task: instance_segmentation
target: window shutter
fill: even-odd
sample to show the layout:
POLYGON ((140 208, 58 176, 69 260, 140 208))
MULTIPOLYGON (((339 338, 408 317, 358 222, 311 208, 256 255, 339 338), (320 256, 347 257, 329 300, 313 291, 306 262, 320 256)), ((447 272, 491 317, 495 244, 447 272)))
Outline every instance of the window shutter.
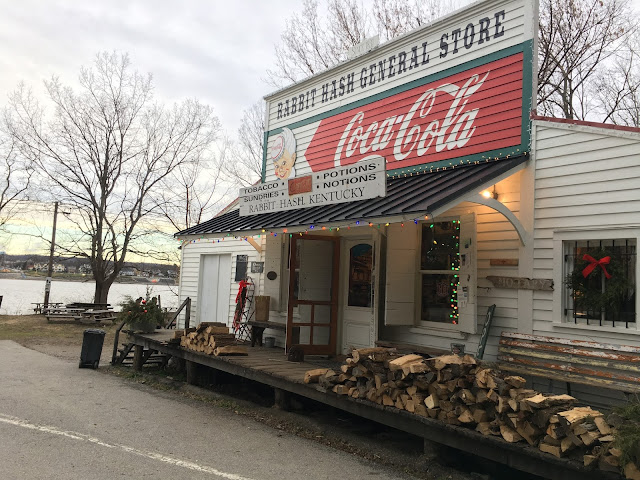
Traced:
POLYGON ((384 323, 388 326, 408 325, 413 326, 415 322, 416 286, 418 235, 418 225, 408 221, 403 228, 400 224, 393 224, 388 227, 385 284, 385 312, 384 323))
POLYGON ((477 320, 476 316, 477 312, 477 257, 476 228, 475 213, 460 216, 460 264, 458 292, 458 306, 460 331, 468 333, 477 333, 477 320))

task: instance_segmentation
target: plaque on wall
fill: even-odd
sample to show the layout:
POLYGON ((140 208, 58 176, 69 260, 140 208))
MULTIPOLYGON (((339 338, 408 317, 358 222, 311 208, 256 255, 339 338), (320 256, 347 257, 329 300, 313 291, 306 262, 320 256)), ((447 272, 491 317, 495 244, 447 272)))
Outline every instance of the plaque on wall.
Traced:
POLYGON ((262 273, 264 270, 264 262, 257 262, 253 261, 252 263, 251 261, 251 273, 262 273))

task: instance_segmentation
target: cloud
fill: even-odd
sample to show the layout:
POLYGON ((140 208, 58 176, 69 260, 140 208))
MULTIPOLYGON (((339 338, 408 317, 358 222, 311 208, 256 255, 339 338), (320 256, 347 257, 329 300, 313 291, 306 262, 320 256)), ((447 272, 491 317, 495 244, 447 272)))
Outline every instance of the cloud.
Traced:
POLYGON ((134 66, 139 70, 153 73, 157 96, 162 100, 171 101, 194 97, 213 105, 227 132, 236 132, 244 109, 270 92, 272 88, 261 81, 273 61, 273 46, 278 40, 286 18, 301 5, 295 0, 216 2, 201 0, 170 1, 166 0, 90 2, 80 0, 18 1, 3 0, 3 28, 0 32, 0 64, 3 74, 0 80, 0 98, 5 98, 22 79, 35 87, 36 94, 44 92, 41 81, 55 74, 65 83, 75 83, 80 66, 90 63, 97 52, 116 50, 129 53, 134 66))

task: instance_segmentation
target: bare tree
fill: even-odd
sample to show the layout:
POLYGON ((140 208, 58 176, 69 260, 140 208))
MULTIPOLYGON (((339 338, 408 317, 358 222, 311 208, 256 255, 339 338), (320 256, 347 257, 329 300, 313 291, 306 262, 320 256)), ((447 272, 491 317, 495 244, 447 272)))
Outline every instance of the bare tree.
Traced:
POLYGON ((585 119, 599 109, 593 102, 594 98, 590 93, 590 89, 598 74, 606 68, 608 60, 625 48, 624 38, 637 33, 629 20, 632 18, 628 0, 542 0, 540 6, 538 94, 538 111, 544 115, 575 119, 585 119))
POLYGON ((165 180, 180 168, 200 162, 221 126, 210 108, 194 100, 187 100, 168 108, 154 102, 151 76, 132 71, 128 56, 114 53, 100 53, 91 67, 81 69, 78 90, 64 85, 56 78, 44 83, 54 110, 48 114, 28 89, 21 87, 11 96, 6 118, 21 152, 35 162, 52 196, 71 208, 70 219, 79 233, 75 240, 62 246, 64 252, 89 259, 96 284, 94 297, 96 302, 106 302, 108 291, 123 266, 131 246, 143 235, 138 228, 140 221, 159 212, 159 205, 153 192, 165 187, 165 180))
POLYGON ((164 187, 158 193, 157 201, 162 218, 176 231, 180 231, 195 225, 211 217, 222 207, 221 202, 225 201, 230 190, 231 186, 225 185, 222 179, 221 165, 225 164, 226 143, 220 146, 221 151, 217 154, 209 153, 216 161, 204 161, 189 163, 171 173, 163 182, 164 187))
POLYGON ((374 0, 372 8, 372 14, 377 28, 377 32, 380 36, 381 40, 386 41, 394 38, 426 24, 460 7, 462 2, 457 1, 427 0, 416 0, 412 1, 402 0, 374 0))
POLYGON ((237 145, 231 148, 227 157, 227 161, 224 168, 227 175, 231 181, 247 186, 252 184, 261 178, 262 172, 262 163, 264 136, 265 107, 264 102, 260 100, 244 111, 240 126, 237 133, 238 137, 237 145))
POLYGON ((276 66, 275 70, 267 70, 267 79, 270 84, 280 87, 327 69, 346 59, 346 54, 348 50, 370 36, 379 35, 381 41, 389 40, 423 25, 459 7, 464 0, 455 0, 446 2, 439 0, 375 0, 372 4, 360 2, 356 0, 326 0, 326 14, 322 14, 317 0, 304 0, 301 14, 294 13, 286 23, 285 31, 281 34, 281 42, 275 46, 276 66))
MULTIPOLYGON (((636 84, 638 84, 637 49, 631 49, 629 40, 639 37, 638 29, 629 0, 541 0, 539 30, 538 112, 544 115, 568 118, 597 120, 628 124, 634 124, 633 113, 638 101, 636 84), (607 80, 616 84, 604 88, 607 80)), ((445 2, 441 0, 375 0, 370 3, 361 3, 356 0, 341 1, 329 0, 321 4, 316 0, 304 0, 302 13, 294 13, 287 22, 280 43, 276 45, 276 68, 267 72, 268 81, 274 86, 281 87, 331 67, 344 60, 348 49, 367 37, 378 34, 381 41, 387 41, 436 19, 467 2, 445 2)))
POLYGON ((10 137, 3 137, 0 140, 0 227, 2 227, 18 213, 21 200, 26 200, 30 185, 32 173, 32 164, 23 158, 19 153, 14 140, 10 137))
POLYGON ((592 86, 591 93, 596 100, 600 111, 599 113, 604 122, 609 122, 620 125, 640 127, 640 40, 636 37, 631 39, 629 46, 612 61, 608 67, 599 72, 592 86))

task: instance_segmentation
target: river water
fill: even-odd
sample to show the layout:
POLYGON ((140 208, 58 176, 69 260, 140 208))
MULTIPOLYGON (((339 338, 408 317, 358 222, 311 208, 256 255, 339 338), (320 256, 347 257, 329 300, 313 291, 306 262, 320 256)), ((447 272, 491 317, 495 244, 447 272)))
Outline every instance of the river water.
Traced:
MULTIPOLYGON (((0 315, 34 314, 32 302, 42 302, 44 298, 45 279, 14 279, 0 278, 0 295, 4 297, 0 309, 0 315)), ((145 297, 147 287, 150 288, 152 296, 160 295, 162 306, 175 310, 178 305, 178 285, 172 286, 148 284, 138 284, 114 283, 110 289, 108 297, 108 301, 117 311, 119 303, 128 295, 134 298, 145 297)), ((53 278, 49 301, 62 303, 83 302, 89 303, 93 301, 95 283, 57 280, 53 278)))

